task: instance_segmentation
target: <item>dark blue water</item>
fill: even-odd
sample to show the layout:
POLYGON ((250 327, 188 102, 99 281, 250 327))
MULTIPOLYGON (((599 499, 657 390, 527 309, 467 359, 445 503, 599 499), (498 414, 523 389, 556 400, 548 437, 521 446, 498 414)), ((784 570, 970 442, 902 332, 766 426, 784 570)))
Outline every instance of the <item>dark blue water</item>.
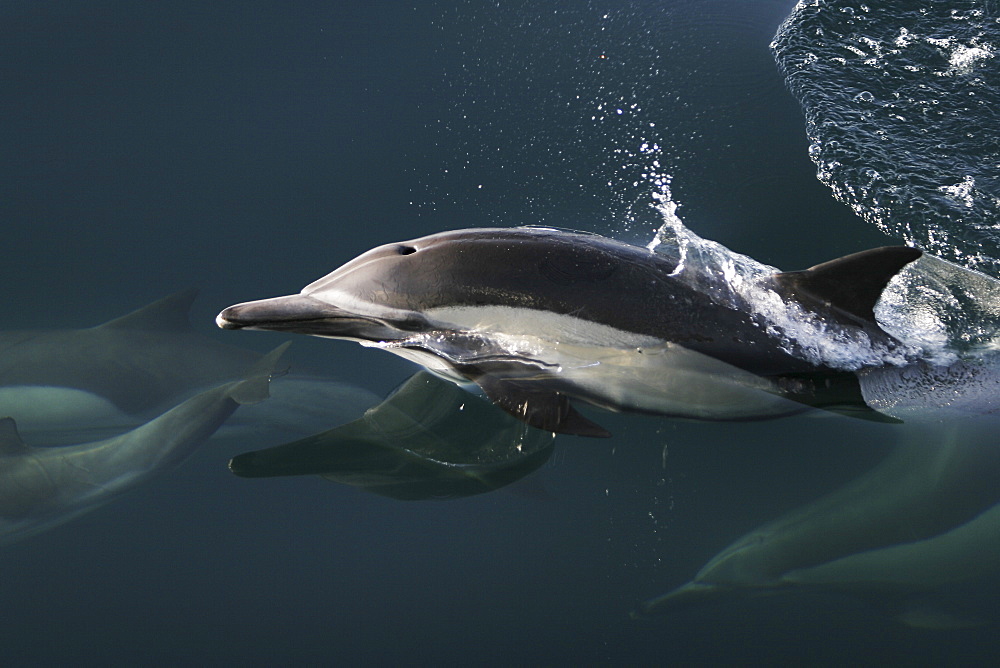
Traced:
MULTIPOLYGON (((697 233, 772 265, 792 270, 889 241, 816 180, 802 109, 787 89, 768 44, 794 4, 787 0, 693 0, 529 3, 467 1, 447 3, 10 2, 0 7, 0 218, 5 226, 0 301, 5 329, 89 327, 188 285, 202 289, 191 318, 197 330, 231 343, 264 351, 287 338, 274 334, 216 331, 212 319, 221 308, 237 301, 290 293, 373 245, 451 228, 538 223, 590 230, 645 244, 661 221, 649 205, 657 180, 668 178, 683 221, 697 233)), ((979 664, 990 659, 994 636, 988 628, 944 632, 909 629, 853 597, 822 594, 740 600, 637 623, 628 618, 636 603, 686 582, 719 549, 752 528, 843 484, 881 459, 893 442, 888 432, 842 419, 832 428, 808 419, 729 425, 610 416, 611 442, 563 437, 553 461, 520 487, 451 502, 400 503, 316 478, 239 480, 225 469, 229 456, 275 443, 212 440, 180 468, 63 527, 2 549, 0 657, 6 665, 369 663, 418 665, 979 664)), ((344 343, 296 338, 292 359, 382 394, 403 381, 411 368, 385 354, 344 343)))

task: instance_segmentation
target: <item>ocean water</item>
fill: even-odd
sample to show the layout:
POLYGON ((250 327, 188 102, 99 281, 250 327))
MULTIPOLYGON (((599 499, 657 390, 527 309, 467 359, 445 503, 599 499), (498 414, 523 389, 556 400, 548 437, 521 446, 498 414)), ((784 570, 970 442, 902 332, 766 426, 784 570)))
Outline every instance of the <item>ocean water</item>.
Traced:
MULTIPOLYGON (((194 329, 221 342, 265 352, 290 336, 216 330, 214 315, 232 303, 293 292, 372 246, 453 228, 539 224, 594 231, 645 246, 664 222, 664 198, 691 231, 764 263, 791 271, 874 246, 906 242, 996 277, 995 111, 998 13, 993 2, 943 2, 916 12, 905 2, 742 0, 355 3, 51 1, 0 4, 0 170, 0 216, 5 230, 0 303, 4 330, 84 328, 190 286, 200 288, 190 316, 194 329)), ((726 599, 639 621, 629 617, 640 603, 684 584, 716 553, 747 532, 845 485, 915 437, 911 431, 840 417, 737 423, 698 423, 638 416, 600 415, 613 440, 558 437, 551 461, 519 485, 461 500, 407 502, 376 496, 316 477, 239 479, 226 469, 230 456, 278 443, 253 433, 212 439, 180 466, 69 524, 0 548, 0 659, 6 665, 347 664, 454 665, 983 665, 993 658, 996 577, 959 584, 949 595, 986 622, 957 629, 920 629, 887 615, 880 597, 816 590, 726 599)), ((376 349, 294 337, 290 364, 384 395, 408 377, 413 367, 376 349)), ((921 433, 944 442, 964 436, 928 428, 921 433)))

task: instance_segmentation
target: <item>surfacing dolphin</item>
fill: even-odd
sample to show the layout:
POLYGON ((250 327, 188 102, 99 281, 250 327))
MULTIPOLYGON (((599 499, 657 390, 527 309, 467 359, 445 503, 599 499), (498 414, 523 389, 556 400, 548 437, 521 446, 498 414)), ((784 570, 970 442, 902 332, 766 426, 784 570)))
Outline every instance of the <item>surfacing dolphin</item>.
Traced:
MULTIPOLYGON (((729 303, 679 277, 680 264, 669 256, 596 235, 543 228, 459 230, 374 248, 303 289, 301 294, 240 304, 225 309, 216 319, 221 328, 277 330, 353 340, 392 351, 457 382, 475 381, 496 404, 531 425, 550 432, 607 437, 608 432, 577 412, 570 404, 571 397, 605 409, 704 419, 751 419, 791 414, 809 406, 866 411, 853 372, 809 358, 783 330, 746 304, 729 303)), ((799 272, 775 273, 761 280, 759 287, 831 331, 828 336, 852 337, 891 353, 902 346, 875 323, 873 309, 888 281, 903 267, 921 256, 918 249, 888 246, 841 258, 799 272)))
POLYGON ((59 447, 30 447, 23 442, 11 417, 0 419, 0 542, 12 542, 64 523, 103 504, 164 470, 180 463, 216 431, 240 405, 256 403, 268 398, 268 384, 276 363, 289 344, 284 344, 267 355, 247 373, 244 380, 227 383, 194 396, 138 428, 110 439, 59 447))

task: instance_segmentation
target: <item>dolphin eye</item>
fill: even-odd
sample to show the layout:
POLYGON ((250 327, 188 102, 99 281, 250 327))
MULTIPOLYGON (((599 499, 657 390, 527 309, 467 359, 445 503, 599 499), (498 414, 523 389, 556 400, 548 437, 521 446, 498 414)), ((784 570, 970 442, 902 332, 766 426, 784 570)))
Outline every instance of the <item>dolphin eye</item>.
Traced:
POLYGON ((416 252, 417 250, 414 246, 400 245, 397 249, 398 255, 408 255, 416 252))

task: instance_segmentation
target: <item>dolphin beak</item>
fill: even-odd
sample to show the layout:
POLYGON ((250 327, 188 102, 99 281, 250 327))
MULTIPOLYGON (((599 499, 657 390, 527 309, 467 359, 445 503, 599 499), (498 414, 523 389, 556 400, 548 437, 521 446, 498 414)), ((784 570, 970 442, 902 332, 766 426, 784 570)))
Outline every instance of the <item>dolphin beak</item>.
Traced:
POLYGON ((292 295, 243 303, 225 308, 216 318, 216 324, 223 329, 252 329, 295 333, 336 338, 346 338, 373 341, 397 340, 402 336, 400 328, 415 327, 421 323, 413 324, 405 319, 399 323, 391 323, 385 320, 352 312, 303 294, 292 295))
POLYGON ((251 329, 310 332, 303 329, 318 322, 350 316, 342 310, 308 296, 299 294, 243 303, 228 307, 217 316, 216 323, 221 329, 251 329))

